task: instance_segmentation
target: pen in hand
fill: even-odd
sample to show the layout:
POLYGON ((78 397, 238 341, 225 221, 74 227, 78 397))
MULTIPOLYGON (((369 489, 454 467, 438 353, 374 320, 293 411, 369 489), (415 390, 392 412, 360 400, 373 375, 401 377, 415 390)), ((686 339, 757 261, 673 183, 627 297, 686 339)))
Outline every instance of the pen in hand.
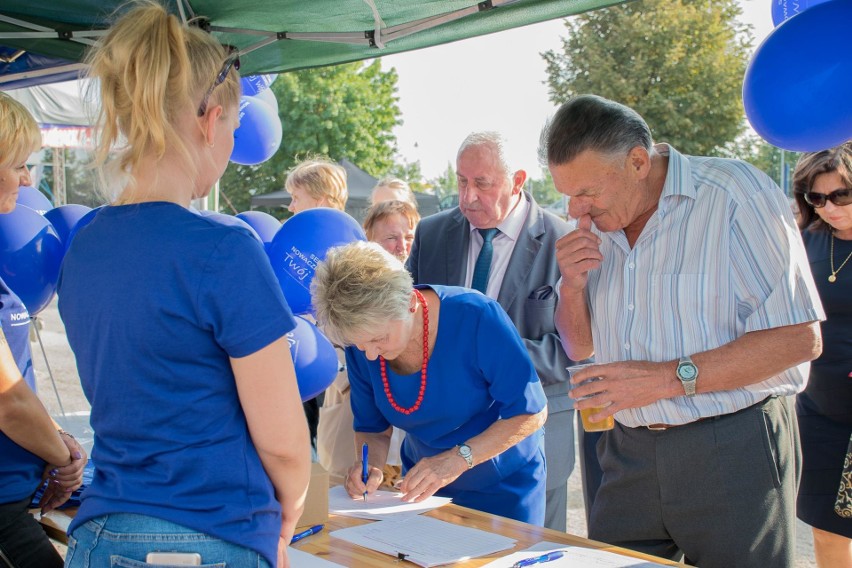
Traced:
MULTIPOLYGON (((368 444, 364 443, 362 446, 362 481, 366 485, 369 477, 368 454, 368 444)), ((366 487, 363 496, 363 500, 366 501, 367 495, 366 487)))
POLYGON ((536 564, 549 562, 563 557, 564 553, 561 551, 555 551, 539 556, 521 560, 515 563, 511 568, 522 568, 536 564))
POLYGON ((310 536, 319 532, 323 529, 324 525, 316 525, 306 530, 296 534, 291 538, 290 544, 295 543, 304 538, 310 536))

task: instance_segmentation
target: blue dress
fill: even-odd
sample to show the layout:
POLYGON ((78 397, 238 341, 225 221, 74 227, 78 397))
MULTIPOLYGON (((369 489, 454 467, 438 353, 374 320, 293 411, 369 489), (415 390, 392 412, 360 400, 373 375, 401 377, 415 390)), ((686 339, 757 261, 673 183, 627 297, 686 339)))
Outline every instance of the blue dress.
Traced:
MULTIPOLYGON (((511 321, 498 303, 477 292, 458 287, 430 286, 440 299, 440 317, 435 346, 427 368, 427 384, 421 408, 407 416, 393 409, 383 390, 379 361, 369 361, 363 352, 353 347, 346 349, 355 432, 380 433, 392 425, 407 431, 401 450, 404 473, 423 458, 438 454, 465 442, 483 432, 497 420, 541 411, 546 405, 546 400, 538 377, 523 343, 511 321)), ((451 497, 455 504, 538 525, 543 525, 545 500, 545 466, 542 434, 539 430, 512 448, 464 473, 452 483, 438 491, 437 495, 451 497)), ((407 408, 416 400, 420 384, 420 370, 404 377, 387 368, 388 378, 393 396, 398 404, 407 408)))

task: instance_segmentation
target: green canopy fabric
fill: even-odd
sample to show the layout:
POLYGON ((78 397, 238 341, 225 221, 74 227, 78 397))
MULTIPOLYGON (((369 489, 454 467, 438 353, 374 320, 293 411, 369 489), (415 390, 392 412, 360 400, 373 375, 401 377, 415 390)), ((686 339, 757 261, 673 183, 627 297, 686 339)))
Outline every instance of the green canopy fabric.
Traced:
MULTIPOLYGON (((241 52, 241 74, 273 73, 359 60, 436 45, 575 14, 620 3, 625 0, 488 0, 481 2, 466 0, 166 0, 170 10, 185 20, 196 18, 223 43, 237 46, 241 52)), ((3 0, 0 10, 0 45, 79 63, 87 47, 93 44, 115 18, 125 0, 3 0)))

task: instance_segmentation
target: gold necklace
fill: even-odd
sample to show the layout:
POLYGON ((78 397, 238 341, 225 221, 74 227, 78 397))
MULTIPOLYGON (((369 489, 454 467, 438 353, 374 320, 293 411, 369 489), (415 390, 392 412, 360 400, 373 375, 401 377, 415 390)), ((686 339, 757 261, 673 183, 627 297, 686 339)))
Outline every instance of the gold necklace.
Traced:
POLYGON ((833 283, 837 280, 836 275, 845 266, 852 256, 852 252, 849 253, 846 258, 840 266, 835 271, 834 266, 834 235, 832 232, 831 239, 831 254, 830 258, 831 270, 831 274, 828 278, 829 283, 833 283))

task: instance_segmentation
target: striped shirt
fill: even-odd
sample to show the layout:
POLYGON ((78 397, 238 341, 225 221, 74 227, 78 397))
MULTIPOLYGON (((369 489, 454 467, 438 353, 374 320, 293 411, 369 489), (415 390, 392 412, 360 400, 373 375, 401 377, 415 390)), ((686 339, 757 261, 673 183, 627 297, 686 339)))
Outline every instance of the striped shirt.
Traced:
MULTIPOLYGON (((753 331, 825 319, 801 239, 785 195, 768 176, 744 162, 726 159, 684 156, 666 145, 657 145, 658 152, 669 157, 668 170, 658 207, 631 250, 623 230, 604 233, 593 229, 602 239, 600 249, 604 259, 601 269, 590 272, 587 287, 596 363, 636 360, 663 362, 717 348, 753 331)), ((657 423, 683 424, 705 417, 732 413, 774 395, 791 395, 804 389, 810 364, 802 364, 764 381, 736 389, 661 400, 648 406, 620 411, 615 416, 620 423, 632 427, 657 423)))

